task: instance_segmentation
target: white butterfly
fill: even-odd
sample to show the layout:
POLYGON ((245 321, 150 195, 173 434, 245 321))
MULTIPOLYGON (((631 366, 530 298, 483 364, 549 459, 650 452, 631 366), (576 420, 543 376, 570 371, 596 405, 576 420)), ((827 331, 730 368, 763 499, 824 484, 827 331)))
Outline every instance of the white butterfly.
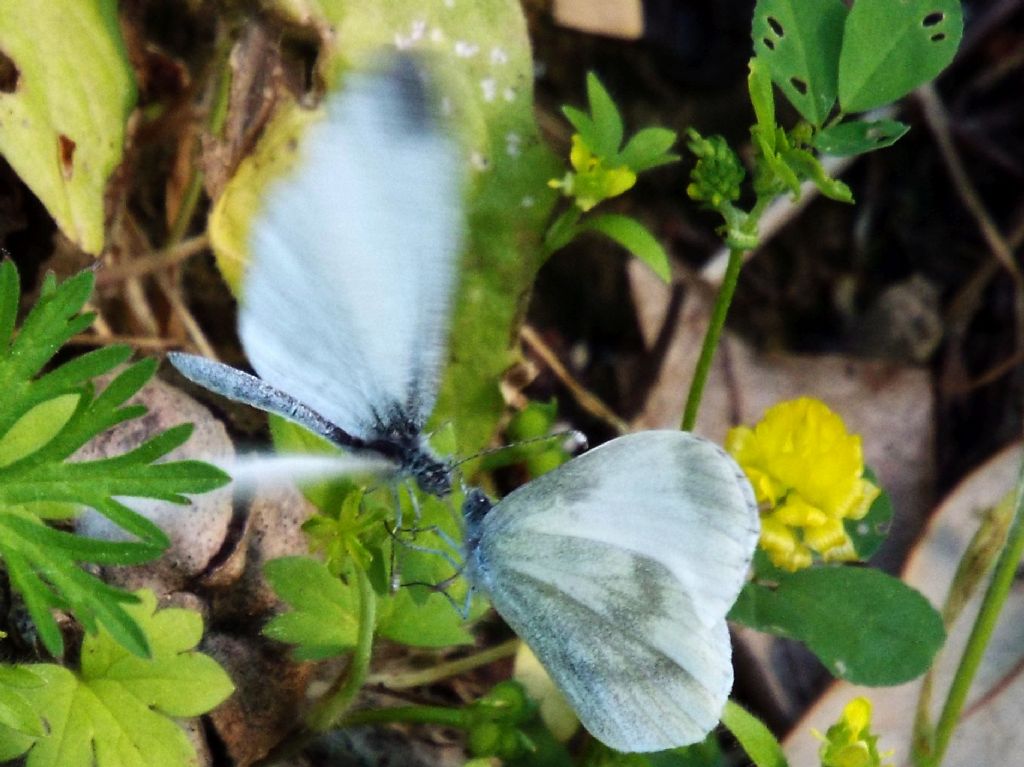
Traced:
MULTIPOLYGON (((245 350, 260 378, 191 355, 173 354, 170 361, 190 379, 228 397, 289 418, 344 447, 388 459, 396 472, 415 478, 423 490, 443 497, 451 487, 451 467, 428 450, 421 432, 436 398, 459 245, 461 164, 455 147, 434 122, 412 67, 406 61, 389 73, 350 75, 341 94, 328 98, 325 117, 304 139, 298 164, 287 178, 271 186, 253 224, 240 325, 245 350)), ((652 751, 699 741, 714 727, 733 683, 726 615, 744 582, 758 533, 758 515, 750 486, 733 460, 712 443, 682 431, 654 431, 620 437, 523 486, 494 505, 480 490, 471 490, 464 505, 466 575, 534 651, 594 736, 621 751, 652 751)))

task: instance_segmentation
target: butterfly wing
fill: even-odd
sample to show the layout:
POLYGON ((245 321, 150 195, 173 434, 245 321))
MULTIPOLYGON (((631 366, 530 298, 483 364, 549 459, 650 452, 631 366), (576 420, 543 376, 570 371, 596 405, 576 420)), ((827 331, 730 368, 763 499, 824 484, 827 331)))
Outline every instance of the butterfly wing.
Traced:
POLYGON ((732 459, 713 444, 684 432, 643 432, 616 439, 521 487, 495 506, 481 521, 477 549, 469 554, 469 576, 488 592, 496 609, 536 653, 592 735, 621 751, 652 751, 701 740, 716 725, 732 683, 731 653, 725 618, 745 579, 758 534, 758 512, 748 483, 732 459))
POLYGON ((260 377, 358 438, 371 438, 400 423, 413 433, 420 431, 435 402, 459 247, 461 170, 455 146, 432 119, 425 93, 411 62, 402 59, 392 71, 349 75, 341 92, 326 99, 325 118, 311 126, 298 149, 297 162, 287 177, 270 184, 262 209, 254 216, 249 241, 251 255, 240 313, 240 334, 249 359, 260 377))

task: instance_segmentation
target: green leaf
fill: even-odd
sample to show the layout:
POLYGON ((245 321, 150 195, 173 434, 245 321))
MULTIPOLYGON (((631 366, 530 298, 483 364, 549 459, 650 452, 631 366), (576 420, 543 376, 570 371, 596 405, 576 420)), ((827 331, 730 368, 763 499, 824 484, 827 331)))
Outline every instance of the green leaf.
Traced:
POLYGON ((814 147, 823 153, 835 156, 851 156, 890 146, 909 131, 909 126, 901 122, 892 120, 869 121, 851 121, 838 124, 825 129, 818 133, 814 139, 814 147))
POLYGON ((756 767, 789 767, 781 745, 765 724, 730 699, 726 704, 722 717, 722 723, 732 734, 740 744, 747 755, 756 767))
POLYGON ((628 250, 647 265, 667 284, 671 277, 668 256, 664 249, 654 236, 639 222, 631 217, 615 214, 604 214, 585 219, 581 224, 581 229, 587 229, 604 234, 628 250))
POLYGON ((152 559, 167 545, 167 538, 156 525, 124 504, 128 498, 148 498, 177 503, 188 502, 184 494, 202 492, 223 485, 228 479, 219 469, 194 461, 156 462, 187 439, 192 426, 183 425, 170 429, 127 453, 93 461, 68 462, 69 457, 109 427, 146 412, 144 406, 123 404, 151 377, 156 364, 150 359, 124 368, 97 396, 90 379, 125 361, 130 351, 124 347, 97 350, 60 365, 33 379, 69 337, 89 326, 91 316, 80 312, 93 287, 93 275, 86 271, 62 283, 47 277, 38 300, 15 335, 10 328, 19 300, 18 277, 12 262, 0 263, 0 337, 7 341, 0 345, 0 469, 0 557, 6 563, 13 587, 21 593, 45 647, 56 656, 63 652, 63 638, 50 612, 54 608, 72 611, 89 632, 104 626, 135 653, 147 653, 145 638, 124 606, 135 599, 79 569, 78 563, 129 565, 152 559), (82 507, 92 507, 139 540, 124 542, 95 541, 45 526, 41 518, 69 517, 82 507))
POLYGON ((953 60, 964 31, 960 0, 903 0, 897 3, 890 0, 856 0, 846 21, 839 66, 838 92, 840 105, 845 112, 862 112, 896 101, 918 86, 935 78, 953 60))
POLYGON ((824 196, 837 201, 852 204, 854 200, 851 189, 842 181, 829 176, 822 165, 820 160, 811 153, 802 149, 790 147, 784 150, 781 155, 785 163, 802 179, 808 179, 813 182, 818 189, 824 196))
MULTIPOLYGON (((451 541, 458 543, 461 539, 461 530, 453 510, 459 508, 457 494, 446 500, 429 497, 420 499, 419 531, 408 542, 426 551, 393 542, 400 580, 404 584, 425 584, 402 586, 396 593, 383 595, 378 602, 378 633, 385 638, 418 647, 439 647, 472 643, 474 638, 456 607, 465 604, 468 585, 461 576, 445 588, 448 598, 434 587, 449 581, 455 573, 452 563, 438 552, 444 551, 454 558, 459 556, 434 530, 439 530, 451 541)), ((485 612, 487 606, 482 599, 473 599, 469 616, 471 620, 485 612)), ((412 509, 405 509, 405 519, 413 519, 412 509)))
POLYGON ((343 654, 355 646, 359 625, 359 595, 355 584, 347 584, 330 573, 323 563, 308 557, 293 556, 271 560, 264 567, 264 575, 279 597, 291 606, 293 610, 278 615, 267 624, 263 631, 265 635, 278 641, 296 645, 294 656, 301 660, 321 660, 343 654))
POLYGON ((52 440, 66 424, 76 409, 80 398, 79 394, 65 394, 45 401, 34 406, 17 421, 0 439, 0 468, 5 467, 35 452, 52 440))
POLYGON ((0 94, 0 152, 48 210, 64 234, 88 253, 99 254, 104 244, 104 204, 107 181, 122 158, 126 122, 135 104, 136 90, 119 28, 116 0, 48 0, 45 4, 28 0, 8 0, 0 17, 0 48, 15 70, 14 88, 0 94))
POLYGON ((579 224, 582 212, 577 206, 573 205, 567 209, 552 222, 545 235, 545 248, 552 253, 569 244, 581 230, 579 224))
POLYGON ((920 593, 898 580, 874 569, 847 567, 815 567, 781 577, 773 588, 748 582, 728 618, 759 630, 801 641, 822 661, 834 676, 859 684, 874 686, 896 685, 914 678, 927 670, 945 638, 941 617, 920 593))
MULTIPOLYGON (((26 736, 38 737, 46 734, 41 718, 33 709, 21 691, 43 685, 42 679, 28 668, 15 666, 0 666, 0 726, 26 736)), ((23 753, 27 746, 18 753, 23 753)))
POLYGON ((151 591, 138 592, 139 604, 128 608, 145 635, 153 654, 149 659, 132 656, 105 631, 83 640, 81 671, 77 674, 61 666, 42 664, 29 667, 44 683, 25 692, 25 696, 48 725, 46 734, 36 739, 28 760, 29 766, 74 765, 105 767, 179 767, 195 764, 196 755, 191 742, 173 718, 198 716, 217 706, 233 692, 232 682, 214 659, 193 650, 202 635, 202 621, 198 613, 181 609, 156 610, 156 600, 151 591))
POLYGON ((748 91, 755 114, 756 124, 751 130, 761 150, 762 155, 768 158, 774 158, 776 151, 776 136, 777 130, 774 97, 770 70, 762 60, 755 57, 749 60, 748 91))
POLYGON ((596 155, 610 159, 617 155, 623 139, 624 127, 618 108, 594 72, 587 72, 587 89, 589 105, 594 127, 594 143, 587 142, 591 149, 596 155))
POLYGON ((705 741, 689 746, 652 753, 619 753, 596 741, 592 742, 585 755, 581 767, 727 767, 728 763, 713 732, 705 741))
POLYGON ((650 127, 641 130, 631 137, 624 148, 613 162, 627 165, 633 172, 638 174, 646 170, 663 165, 678 161, 681 156, 668 151, 675 143, 678 137, 675 131, 657 127, 650 127))
MULTIPOLYGON (((861 520, 844 520, 844 526, 853 543, 858 556, 862 560, 868 560, 875 554, 887 537, 894 511, 891 498, 883 487, 880 493, 873 502, 866 515, 861 520)), ((871 469, 866 467, 864 474, 865 478, 880 487, 877 477, 871 469)))
MULTIPOLYGON (((581 110, 565 104, 562 108, 563 113, 579 135, 585 144, 593 150, 601 143, 601 134, 594 121, 589 114, 581 110)), ((617 152, 618 145, 614 148, 617 152)))
POLYGON ((757 58, 766 64, 774 81, 802 116, 816 126, 822 125, 828 117, 836 99, 840 53, 843 42, 843 26, 848 11, 841 0, 758 0, 754 13, 752 35, 757 58))

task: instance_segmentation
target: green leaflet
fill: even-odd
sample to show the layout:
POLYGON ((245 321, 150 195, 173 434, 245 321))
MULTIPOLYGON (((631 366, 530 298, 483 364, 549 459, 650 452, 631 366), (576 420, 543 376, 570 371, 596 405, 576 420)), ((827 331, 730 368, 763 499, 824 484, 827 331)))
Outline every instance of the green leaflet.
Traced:
POLYGON ((84 639, 79 673, 50 663, 24 667, 42 681, 39 685, 24 689, 23 696, 46 724, 46 732, 33 738, 13 738, 11 732, 0 729, 0 754, 19 743, 29 745, 28 767, 150 767, 188 767, 196 758, 191 744, 174 717, 200 716, 230 696, 234 686, 222 668, 211 658, 193 650, 202 635, 202 621, 197 612, 174 608, 156 611, 156 598, 149 590, 137 593, 138 604, 127 608, 152 650, 149 659, 132 655, 105 630, 84 639))

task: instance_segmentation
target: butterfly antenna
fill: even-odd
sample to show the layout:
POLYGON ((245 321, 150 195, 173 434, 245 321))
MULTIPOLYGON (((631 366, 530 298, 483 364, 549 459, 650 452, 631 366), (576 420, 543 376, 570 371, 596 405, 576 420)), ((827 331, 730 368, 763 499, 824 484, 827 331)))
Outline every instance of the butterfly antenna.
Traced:
POLYGON ((470 461, 507 451, 544 442, 553 442, 557 440, 562 440, 562 446, 565 451, 574 456, 586 451, 589 445, 587 438, 581 431, 574 429, 568 429, 557 433, 522 440, 505 445, 484 450, 463 459, 452 465, 453 470, 470 461))

